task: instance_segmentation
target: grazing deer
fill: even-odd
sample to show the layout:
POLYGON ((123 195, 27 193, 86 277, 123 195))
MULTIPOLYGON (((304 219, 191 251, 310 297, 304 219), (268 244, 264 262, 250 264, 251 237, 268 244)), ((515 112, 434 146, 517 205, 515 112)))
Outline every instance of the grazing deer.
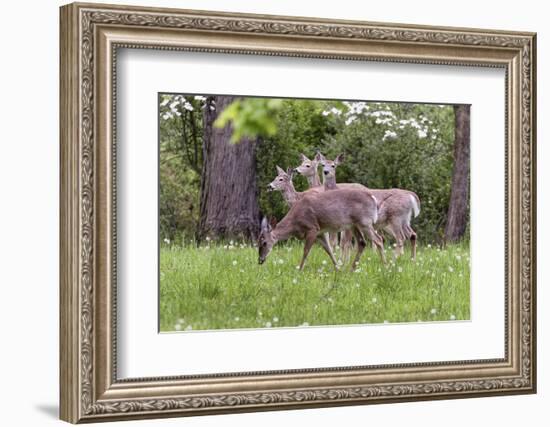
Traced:
MULTIPOLYGON (((370 189, 360 184, 355 183, 343 184, 336 184, 336 168, 343 160, 343 154, 338 155, 333 161, 327 159, 320 153, 318 153, 319 159, 323 169, 323 178, 325 190, 348 188, 360 188, 367 189, 376 198, 378 205, 378 219, 375 225, 377 229, 382 229, 389 233, 396 241, 396 245, 394 253, 396 257, 404 253, 403 245, 405 240, 410 240, 412 259, 414 260, 416 256, 416 234, 410 225, 411 216, 417 217, 420 212, 420 202, 418 197, 414 192, 401 189, 370 189)), ((343 251, 346 252, 348 247, 351 243, 351 235, 348 233, 343 236, 341 244, 343 251)))
POLYGON ((304 192, 300 192, 296 191, 292 181, 294 170, 290 167, 286 172, 278 166, 276 166, 277 172, 278 174, 275 178, 267 187, 267 191, 281 191, 283 198, 290 208, 300 197, 308 192, 319 192, 323 190, 323 187, 319 187, 313 188, 304 192))
POLYGON ((303 256, 299 268, 303 271, 304 264, 313 244, 318 241, 329 256, 336 270, 338 266, 325 233, 331 231, 336 232, 348 228, 352 229, 358 243, 358 248, 356 256, 352 264, 352 271, 356 268, 362 253, 366 245, 364 234, 376 245, 383 263, 385 263, 385 258, 382 240, 374 228, 378 212, 375 199, 369 192, 362 189, 340 189, 333 191, 305 194, 294 203, 285 217, 275 226, 270 225, 265 217, 263 218, 258 242, 259 254, 258 264, 263 264, 274 245, 278 242, 294 237, 305 241, 303 256))

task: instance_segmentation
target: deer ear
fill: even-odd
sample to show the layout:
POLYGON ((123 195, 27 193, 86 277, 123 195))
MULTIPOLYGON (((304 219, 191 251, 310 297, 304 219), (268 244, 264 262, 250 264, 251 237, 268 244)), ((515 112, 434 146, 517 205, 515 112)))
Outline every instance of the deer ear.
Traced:
POLYGON ((266 217, 263 217, 261 222, 261 226, 260 227, 262 231, 267 230, 269 225, 266 217))
POLYGON ((345 153, 341 153, 335 158, 334 162, 338 165, 343 162, 345 157, 344 154, 345 153))
POLYGON ((289 167, 286 172, 287 175, 292 179, 292 178, 294 174, 294 168, 289 167))
POLYGON ((318 151, 315 156, 314 160, 315 160, 319 162, 319 161, 323 161, 327 160, 325 158, 320 151, 318 151))
POLYGON ((305 161, 309 161, 309 159, 302 153, 300 153, 300 159, 302 162, 305 161))
POLYGON ((286 174, 286 173, 281 167, 277 166, 276 165, 276 169, 278 173, 278 175, 286 174))

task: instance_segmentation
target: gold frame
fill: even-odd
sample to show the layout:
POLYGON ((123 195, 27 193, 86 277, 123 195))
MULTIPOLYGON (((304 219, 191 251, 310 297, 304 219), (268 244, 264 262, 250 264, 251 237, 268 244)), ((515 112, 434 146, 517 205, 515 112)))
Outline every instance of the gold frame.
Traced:
POLYGON ((536 392, 535 290, 536 270, 535 95, 536 35, 532 33, 361 22, 90 4, 72 4, 61 7, 60 65, 61 209, 60 228, 60 418, 73 423, 96 421, 359 404, 526 393, 536 392), (116 319, 115 194, 114 178, 116 163, 114 155, 116 56, 117 47, 145 48, 306 57, 501 67, 506 70, 506 217, 506 324, 505 357, 501 359, 368 367, 352 367, 183 377, 116 380, 116 341, 113 333, 116 319))

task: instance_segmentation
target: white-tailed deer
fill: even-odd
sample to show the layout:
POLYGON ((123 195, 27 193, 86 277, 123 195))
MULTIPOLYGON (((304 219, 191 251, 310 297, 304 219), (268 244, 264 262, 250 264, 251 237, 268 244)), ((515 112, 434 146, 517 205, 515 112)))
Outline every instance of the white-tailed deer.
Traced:
POLYGON ((309 188, 321 187, 321 182, 318 174, 319 156, 319 152, 312 161, 303 154, 300 154, 300 159, 302 163, 294 169, 295 171, 306 178, 308 183, 309 188))
MULTIPOLYGON (((416 234, 410 225, 411 217, 416 217, 420 212, 420 202, 418 196, 412 191, 400 189, 371 189, 361 184, 353 183, 344 183, 336 184, 336 168, 343 160, 343 154, 339 155, 332 161, 325 158, 322 154, 318 153, 323 172, 324 190, 351 188, 362 188, 368 190, 376 198, 378 205, 378 219, 375 225, 377 229, 382 229, 391 235, 396 240, 395 257, 404 254, 403 248, 405 240, 410 240, 412 259, 414 260, 416 256, 416 234)), ((341 244, 343 252, 347 252, 348 248, 351 243, 351 235, 347 232, 343 237, 341 244)))
POLYGON ((297 192, 292 181, 294 169, 290 168, 285 172, 281 167, 277 166, 276 167, 278 175, 275 178, 267 187, 267 191, 280 191, 286 203, 290 207, 300 198, 305 194, 309 192, 318 192, 323 191, 323 187, 316 187, 306 191, 306 192, 297 192))
POLYGON ((366 245, 364 234, 375 244, 379 252, 381 260, 385 263, 384 249, 382 240, 374 228, 378 211, 375 198, 369 192, 362 189, 338 189, 334 191, 305 194, 294 203, 285 217, 274 227, 268 223, 267 219, 263 218, 258 242, 259 254, 259 263, 263 264, 274 245, 278 242, 294 237, 305 241, 303 256, 299 268, 302 269, 313 244, 318 241, 329 256, 336 269, 339 269, 326 236, 326 232, 331 231, 336 232, 346 229, 352 229, 358 244, 358 249, 352 266, 352 270, 356 268, 362 253, 366 245))

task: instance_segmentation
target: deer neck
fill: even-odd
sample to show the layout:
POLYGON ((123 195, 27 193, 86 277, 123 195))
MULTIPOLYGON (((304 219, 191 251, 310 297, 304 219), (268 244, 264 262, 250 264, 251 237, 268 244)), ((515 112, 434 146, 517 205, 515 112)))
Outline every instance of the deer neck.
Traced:
POLYGON ((296 191, 294 186, 292 182, 289 182, 289 184, 283 188, 282 195, 283 193, 283 197, 289 206, 291 206, 295 203, 298 198, 298 192, 296 191))
POLYGON ((276 226, 273 230, 271 234, 275 242, 282 241, 286 240, 293 236, 296 232, 296 228, 293 220, 292 215, 287 214, 276 226))
POLYGON ((324 189, 327 190, 332 190, 337 189, 336 181, 335 176, 333 176, 327 177, 325 175, 323 180, 324 182, 324 189))
POLYGON ((316 167, 315 170, 313 174, 309 176, 307 176, 307 179, 309 188, 312 188, 317 187, 321 185, 321 183, 317 169, 316 167))

